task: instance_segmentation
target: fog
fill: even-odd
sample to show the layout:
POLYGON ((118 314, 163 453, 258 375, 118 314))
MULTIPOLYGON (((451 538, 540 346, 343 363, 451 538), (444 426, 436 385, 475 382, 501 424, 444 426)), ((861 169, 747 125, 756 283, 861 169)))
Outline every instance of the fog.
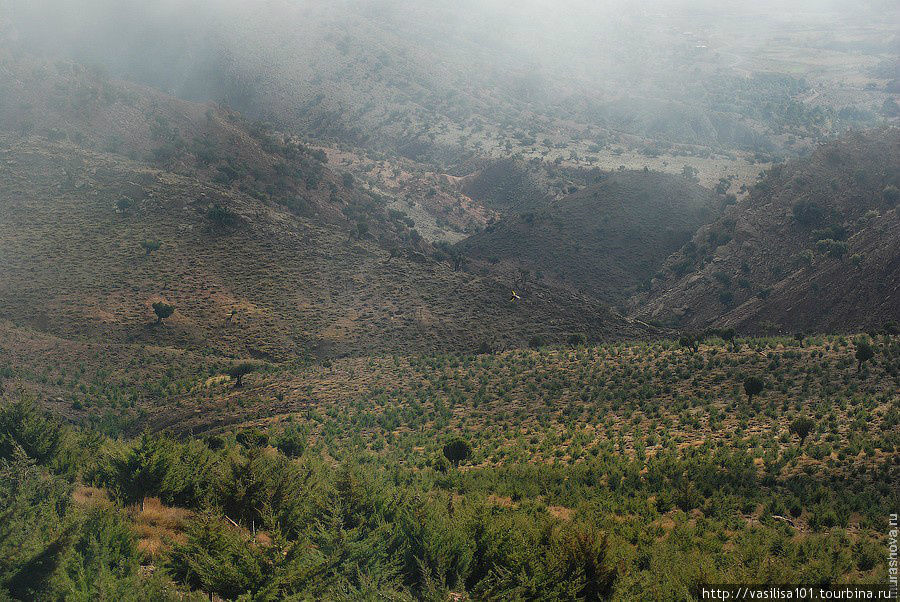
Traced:
MULTIPOLYGON (((331 3, 306 0, 151 2, 100 0, 5 1, 4 36, 12 46, 48 56, 60 56, 100 68, 111 75, 149 85, 191 100, 221 102, 254 116, 277 120, 282 127, 313 130, 325 119, 374 128, 390 111, 425 111, 457 124, 477 115, 495 123, 519 117, 522 110, 603 123, 613 122, 637 132, 658 118, 669 122, 676 102, 698 108, 708 99, 710 82, 723 77, 749 77, 772 66, 753 61, 775 41, 798 35, 809 45, 866 44, 871 53, 897 54, 897 7, 890 1, 827 0, 742 2, 735 0, 656 0, 652 2, 576 0, 483 1, 343 0, 331 3), (860 35, 860 29, 875 24, 893 28, 893 34, 874 38, 860 35)), ((672 136, 693 143, 707 136, 701 130, 719 128, 713 121, 672 136)), ((786 61, 786 71, 809 75, 786 61)))

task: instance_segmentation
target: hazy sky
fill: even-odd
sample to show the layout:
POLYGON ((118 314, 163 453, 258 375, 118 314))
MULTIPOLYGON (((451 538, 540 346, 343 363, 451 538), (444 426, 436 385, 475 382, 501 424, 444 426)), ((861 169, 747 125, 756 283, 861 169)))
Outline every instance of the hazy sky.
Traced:
MULTIPOLYGON (((275 111, 322 95, 349 114, 375 99, 406 108, 420 96, 467 94, 472 102, 488 106, 495 91, 514 101, 555 103, 594 99, 608 101, 631 97, 672 99, 685 92, 685 83, 701 68, 712 72, 720 67, 746 77, 756 67, 748 60, 773 45, 783 46, 788 36, 801 36, 799 44, 812 47, 857 40, 862 33, 885 56, 897 55, 900 3, 889 0, 527 0, 155 0, 0 0, 0 15, 8 15, 5 37, 39 52, 62 55, 194 100, 232 100, 240 110, 275 111), (249 105, 261 98, 270 104, 265 108, 249 105), (864 28, 884 27, 873 35, 864 28)), ((804 76, 804 65, 797 64, 790 72, 804 76)))

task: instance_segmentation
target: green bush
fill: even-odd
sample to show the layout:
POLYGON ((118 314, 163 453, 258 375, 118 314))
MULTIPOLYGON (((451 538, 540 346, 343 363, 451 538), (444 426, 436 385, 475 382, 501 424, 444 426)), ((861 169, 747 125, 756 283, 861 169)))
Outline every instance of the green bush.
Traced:
POLYGON ((813 429, 814 425, 813 421, 809 418, 804 416, 805 417, 799 417, 792 421, 789 426, 789 431, 790 433, 799 437, 802 445, 805 440, 813 429))
POLYGON ((206 213, 206 217, 214 226, 221 227, 226 227, 232 225, 236 222, 237 217, 231 210, 224 206, 217 203, 209 208, 206 213))
POLYGON ((207 513, 190 522, 187 532, 187 541, 173 548, 167 568, 175 579, 193 588, 217 594, 227 599, 234 599, 247 593, 255 593, 260 590, 272 569, 271 562, 258 547, 251 544, 246 535, 228 528, 221 518, 207 513))
POLYGON ((765 384, 759 377, 752 376, 745 379, 743 385, 744 390, 750 400, 752 401, 753 396, 758 395, 764 390, 765 384))
POLYGON ((528 344, 529 348, 537 350, 547 345, 546 339, 540 335, 534 335, 529 339, 528 344))
POLYGON ((165 319, 169 318, 174 312, 175 308, 171 305, 161 301, 159 302, 155 302, 152 304, 152 308, 157 317, 157 323, 161 323, 165 319))
POLYGON ((443 446, 443 454, 449 462, 456 466, 465 461, 471 456, 472 452, 470 444, 465 440, 459 437, 452 439, 443 446))
POLYGON ((161 242, 157 240, 143 240, 140 244, 143 249, 145 250, 145 254, 149 256, 154 252, 160 249, 161 245, 161 242))

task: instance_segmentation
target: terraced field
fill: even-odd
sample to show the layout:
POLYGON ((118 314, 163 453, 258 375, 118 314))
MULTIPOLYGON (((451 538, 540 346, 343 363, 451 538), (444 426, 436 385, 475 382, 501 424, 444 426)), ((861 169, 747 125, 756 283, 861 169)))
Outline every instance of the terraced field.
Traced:
MULTIPOLYGON (((134 568, 116 583, 157 599, 179 599, 212 591, 226 599, 241 591, 312 591, 330 599, 533 599, 554 588, 571 587, 579 599, 690 599, 700 584, 744 582, 883 583, 886 516, 899 503, 900 341, 896 335, 725 340, 709 337, 695 349, 669 340, 520 350, 478 355, 390 355, 259 366, 239 387, 227 376, 228 362, 151 348, 105 378, 66 363, 86 360, 48 352, 53 340, 39 341, 32 352, 48 354, 46 372, 3 366, 7 401, 0 407, 1 445, 17 444, 41 461, 36 476, 9 481, 19 488, 38 488, 37 477, 54 484, 57 508, 67 507, 66 495, 75 495, 68 520, 111 520, 128 534, 134 568), (138 427, 165 432, 123 440, 60 425, 14 397, 18 388, 47 384, 99 398, 92 387, 121 379, 152 394, 139 403, 138 427), (874 353, 860 363, 856 352, 868 345, 874 353), (747 384, 759 378, 761 391, 747 384)), ((50 409, 75 417, 82 415, 60 399, 50 409)), ((15 521, 29 520, 30 507, 12 506, 15 521)), ((119 425, 108 419, 98 422, 109 433, 119 425)), ((52 530, 34 536, 52 539, 52 530)))
POLYGON ((339 455, 353 437, 357 444, 416 467, 434 458, 440 439, 448 433, 460 433, 475 443, 474 465, 495 466, 509 462, 576 463, 605 450, 643 458, 667 450, 707 444, 750 450, 759 460, 772 462, 795 449, 797 441, 788 431, 792 419, 806 415, 816 420, 816 429, 807 439, 809 455, 791 459, 819 470, 850 470, 858 463, 880 463, 891 456, 898 401, 898 340, 889 338, 879 345, 882 353, 858 373, 852 337, 816 337, 799 342, 794 339, 747 339, 735 348, 712 338, 695 353, 670 341, 610 344, 605 346, 511 351, 493 355, 388 356, 350 359, 292 367, 278 367, 247 377, 243 388, 233 388, 226 378, 177 397, 181 412, 165 409, 149 423, 178 432, 201 432, 246 424, 269 428, 290 423, 303 425, 328 454, 339 455), (766 385, 762 393, 749 400, 742 383, 749 377, 760 377, 766 385))

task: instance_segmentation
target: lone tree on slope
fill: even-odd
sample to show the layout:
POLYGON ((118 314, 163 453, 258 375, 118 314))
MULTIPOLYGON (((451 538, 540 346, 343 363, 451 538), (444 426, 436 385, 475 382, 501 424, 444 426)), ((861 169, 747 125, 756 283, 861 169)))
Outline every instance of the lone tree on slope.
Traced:
POLYGON ((691 353, 695 353, 699 350, 699 346, 701 342, 701 338, 698 334, 690 333, 682 336, 679 340, 679 346, 689 349, 691 353))
POLYGON ((227 373, 235 382, 235 388, 239 388, 243 386, 242 380, 244 376, 258 370, 258 365, 252 362, 240 362, 233 365, 228 369, 227 373))
POLYGON ((443 446, 443 454, 454 466, 458 466, 462 462, 466 460, 471 456, 472 450, 470 444, 465 440, 460 437, 456 437, 443 446))
POLYGON ((858 362, 858 373, 861 372, 862 367, 865 362, 871 360, 875 354, 873 347, 868 341, 864 340, 856 341, 856 348, 855 357, 858 362))
POLYGON ((157 317, 157 324, 161 323, 165 319, 171 316, 174 312, 175 308, 171 305, 161 301, 152 304, 153 310, 157 317))
POLYGON ((764 388, 764 383, 759 377, 752 376, 745 379, 743 386, 749 400, 752 401, 753 396, 761 393, 764 388))
POLYGON ((800 438, 802 446, 814 426, 813 421, 807 417, 797 417, 789 426, 789 431, 791 434, 795 434, 800 438))
POLYGON ((142 240, 140 246, 146 251, 146 255, 150 255, 161 247, 160 241, 156 240, 142 240))

